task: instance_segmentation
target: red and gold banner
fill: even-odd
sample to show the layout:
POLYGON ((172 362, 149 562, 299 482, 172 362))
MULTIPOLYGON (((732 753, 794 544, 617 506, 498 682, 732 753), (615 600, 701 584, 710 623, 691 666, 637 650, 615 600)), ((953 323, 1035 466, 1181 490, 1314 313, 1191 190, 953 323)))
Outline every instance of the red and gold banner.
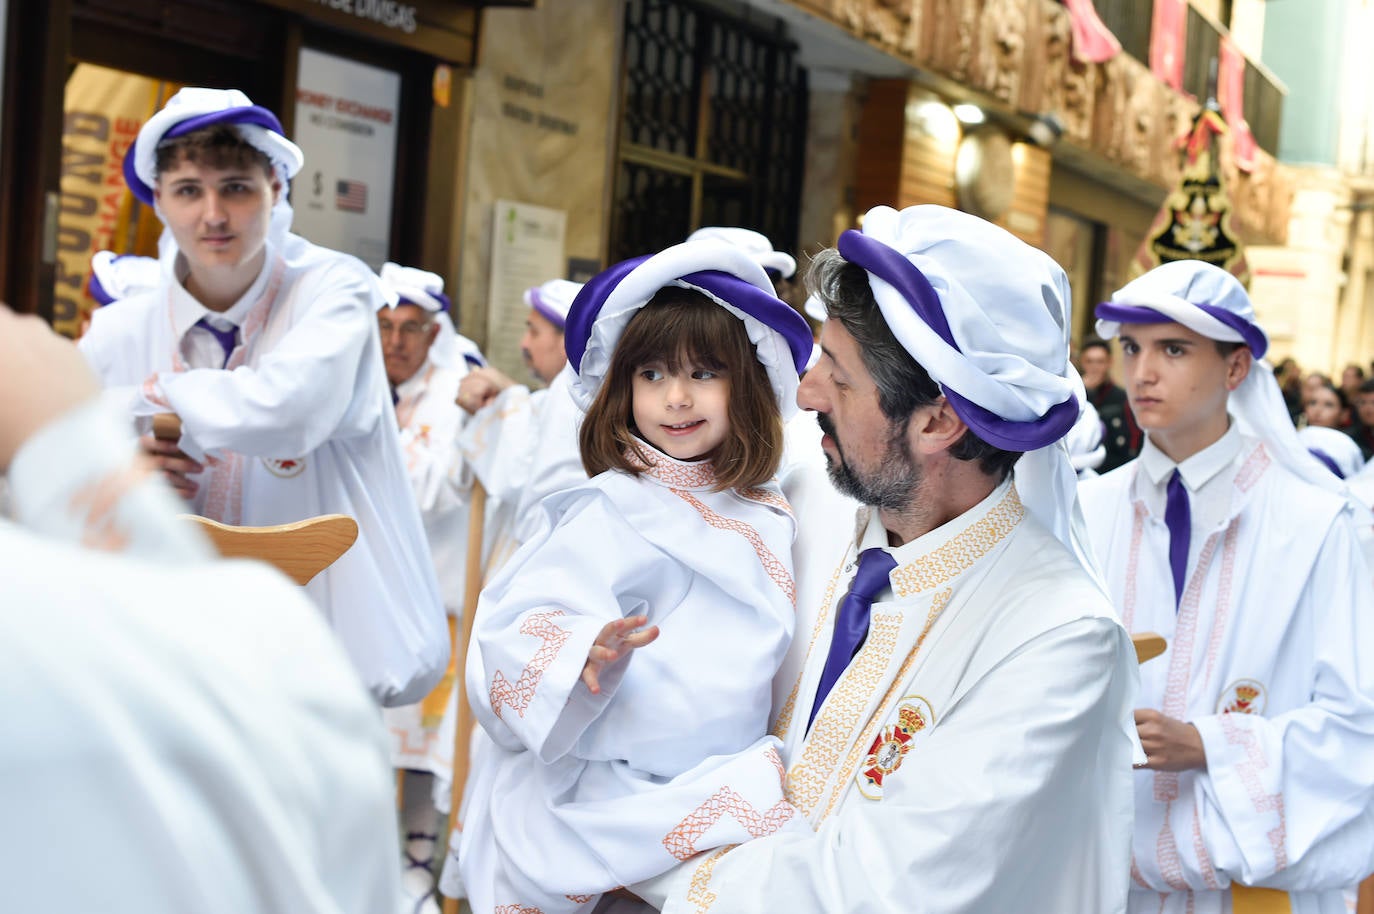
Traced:
POLYGON ((162 227, 150 211, 136 202, 127 188, 122 173, 122 159, 144 122, 177 87, 149 78, 83 63, 77 65, 67 83, 64 106, 62 164, 53 324, 57 331, 73 337, 78 336, 83 318, 96 306, 88 293, 91 256, 100 250, 156 256, 156 241, 162 227))

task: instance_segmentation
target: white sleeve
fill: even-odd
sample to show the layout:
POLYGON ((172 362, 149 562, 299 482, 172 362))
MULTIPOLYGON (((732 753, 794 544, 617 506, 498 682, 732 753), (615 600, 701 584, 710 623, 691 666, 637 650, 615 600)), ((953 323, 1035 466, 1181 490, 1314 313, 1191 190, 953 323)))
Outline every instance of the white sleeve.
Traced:
POLYGON ((376 338, 377 289, 363 269, 342 257, 300 281, 311 286, 301 290, 295 306, 303 312, 283 338, 253 366, 242 366, 232 370, 198 369, 156 376, 162 396, 182 421, 186 453, 229 450, 257 458, 306 455, 337 435, 340 424, 354 399, 358 372, 366 348, 380 346, 376 338))
POLYGON ((99 399, 70 412, 44 427, 21 447, 12 462, 8 476, 15 515, 19 522, 35 531, 63 541, 147 557, 178 561, 203 559, 213 554, 208 544, 190 524, 176 519, 180 504, 149 465, 140 459, 126 422, 99 399))
POLYGON ((1217 869, 1244 883, 1294 891, 1331 890, 1353 885, 1368 874, 1374 855, 1374 666, 1374 598, 1353 527, 1341 516, 1328 532, 1294 618, 1315 627, 1310 637, 1317 648, 1311 672, 1311 703, 1269 718, 1248 714, 1223 714, 1194 719, 1207 753, 1207 772, 1196 780, 1194 795, 1200 814, 1203 840, 1217 869))
MULTIPOLYGON (((406 461, 407 473, 421 515, 452 511, 468 502, 473 475, 458 444, 463 420, 461 411, 450 402, 445 408, 427 410, 426 415, 435 419, 431 426, 415 421, 400 431, 400 444, 406 461)), ((446 390, 429 390, 427 396, 443 398, 447 394, 446 390)))
POLYGON ((498 744, 508 749, 528 748, 548 763, 564 755, 613 698, 634 652, 599 672, 600 694, 593 696, 580 679, 595 637, 609 621, 649 609, 640 600, 629 604, 622 594, 643 593, 664 568, 664 555, 627 526, 607 497, 593 491, 568 507, 557 524, 522 548, 484 592, 478 608, 467 666, 468 692, 476 719, 498 744))
POLYGON ((1016 911, 1028 914, 1123 910, 1127 888, 1130 825, 1129 746, 1121 716, 1128 712, 1130 686, 1118 672, 1130 643, 1114 622, 1082 618, 1042 634, 997 665, 966 693, 900 767, 901 780, 915 788, 874 801, 853 795, 812 834, 778 834, 694 858, 664 877, 632 888, 666 913, 693 912, 704 897, 714 897, 710 914, 739 914, 775 910, 796 914, 885 911, 993 912, 1016 911), (1104 742, 1104 730, 1117 730, 1121 738, 1104 742))
POLYGON ((504 390, 491 402, 476 413, 465 424, 459 436, 459 447, 472 470, 491 498, 512 502, 517 499, 529 479, 536 441, 537 412, 534 399, 527 387, 516 385, 504 390))

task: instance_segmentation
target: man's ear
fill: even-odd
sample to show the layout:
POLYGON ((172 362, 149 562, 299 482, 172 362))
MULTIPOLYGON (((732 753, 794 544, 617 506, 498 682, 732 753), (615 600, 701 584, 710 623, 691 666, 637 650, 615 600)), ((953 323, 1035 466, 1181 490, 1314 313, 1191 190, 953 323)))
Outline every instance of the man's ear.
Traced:
POLYGON ((967 430, 967 426, 955 412, 947 399, 942 395, 932 404, 917 408, 913 413, 908 432, 908 439, 914 453, 932 454, 947 450, 957 444, 967 430))
POLYGON ((1252 369, 1253 357, 1250 349, 1246 346, 1239 346, 1227 356, 1227 373, 1226 382, 1228 391, 1235 391, 1246 378, 1252 369))

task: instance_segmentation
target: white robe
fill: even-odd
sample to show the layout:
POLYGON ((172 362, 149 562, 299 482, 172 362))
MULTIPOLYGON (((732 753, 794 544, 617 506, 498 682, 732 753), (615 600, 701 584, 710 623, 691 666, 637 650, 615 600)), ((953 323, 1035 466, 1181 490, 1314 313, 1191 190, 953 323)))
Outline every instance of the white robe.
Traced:
POLYGON ((521 384, 508 388, 469 420, 460 437, 460 449, 491 500, 488 517, 486 568, 489 576, 502 566, 537 529, 543 517, 538 505, 548 496, 586 481, 577 439, 583 413, 572 398, 569 385, 575 376, 566 365, 546 389, 532 392, 521 384))
POLYGON ((176 412, 184 424, 180 448, 193 457, 210 460, 191 510, 230 524, 271 525, 328 513, 351 515, 359 524, 359 541, 307 587, 377 700, 385 705, 406 704, 422 698, 442 675, 448 656, 448 633, 419 515, 406 477, 377 334, 376 312, 382 296, 375 276, 358 260, 288 235, 280 251, 270 245, 264 271, 233 310, 244 315, 240 342, 225 369, 188 367, 183 341, 199 307, 178 283, 165 279, 161 288, 98 311, 80 347, 108 390, 106 395, 135 417, 145 433, 155 412, 176 412))
POLYGON ((126 914, 234 914, 275 911, 308 914, 374 914, 396 910, 398 887, 392 784, 376 709, 313 605, 282 575, 255 563, 214 561, 208 543, 174 515, 175 498, 131 466, 132 444, 119 418, 97 419, 87 407, 42 430, 21 449, 10 471, 16 510, 28 530, 0 520, 0 698, 0 908, 10 913, 62 910, 126 914), (81 492, 97 492, 117 506, 108 527, 87 514, 81 492))
MULTIPOLYGON (((532 391, 521 385, 511 386, 465 422, 458 442, 468 469, 489 495, 484 521, 483 570, 486 581, 495 575, 539 526, 544 516, 539 505, 545 497, 588 481, 578 448, 578 431, 583 414, 572 399, 568 386, 573 374, 566 367, 546 389, 532 391)), ((457 689, 453 690, 433 746, 433 759, 429 767, 435 773, 434 804, 441 812, 450 813, 452 751, 457 723, 457 689)), ((449 894, 461 894, 454 867, 447 867, 449 894)), ((485 739, 479 728, 474 729, 474 743, 485 739)))
POLYGON ((1131 714, 1135 692, 1134 652, 1103 594, 1061 544, 1026 512, 1009 482, 965 514, 897 550, 892 597, 874 602, 868 638, 825 701, 808 732, 807 722, 829 646, 835 608, 846 591, 859 548, 887 543, 875 513, 863 508, 854 529, 799 559, 799 634, 775 683, 776 731, 782 738, 788 797, 804 812, 815 833, 778 835, 700 856, 659 880, 634 888, 665 912, 1000 912, 1038 914, 1109 914, 1125 909, 1131 809, 1131 714))
POLYGON ((485 589, 467 665, 469 696, 478 721, 494 742, 480 751, 469 790, 458 860, 469 901, 477 914, 529 905, 543 912, 589 910, 602 892, 654 875, 701 850, 776 832, 810 831, 783 798, 777 740, 767 735, 771 681, 793 633, 795 591, 789 563, 794 521, 776 486, 713 493, 710 463, 682 463, 655 452, 653 466, 638 478, 613 470, 543 502, 548 521, 485 589), (579 680, 595 635, 612 619, 643 612, 661 631, 660 639, 601 671, 601 694, 593 696, 579 680))
POLYGON ((1233 907, 1231 883, 1285 890, 1294 914, 1337 914, 1346 910, 1341 891, 1374 869, 1374 664, 1374 611, 1365 566, 1341 497, 1305 483, 1277 464, 1257 440, 1243 437, 1236 455, 1216 479, 1230 489, 1230 506, 1215 529, 1193 528, 1193 560, 1177 612, 1168 560, 1169 534, 1161 516, 1151 514, 1139 486, 1148 485, 1138 459, 1081 487, 1086 519, 1107 581, 1129 630, 1158 632, 1170 642, 1167 653, 1141 666, 1141 705, 1196 725, 1207 753, 1207 770, 1176 773, 1142 770, 1135 773, 1136 813, 1130 911, 1172 914, 1229 914, 1233 907))
POLYGON ((461 616, 465 585, 469 507, 473 475, 457 443, 469 416, 454 402, 461 379, 470 369, 465 361, 449 369, 427 360, 414 376, 396 387, 398 399, 395 408, 407 473, 421 515, 444 605, 450 616, 461 616))
MULTIPOLYGON (((448 367, 438 364, 431 355, 412 377, 397 386, 396 413, 407 472, 423 521, 427 542, 446 611, 453 622, 460 620, 464 601, 471 494, 473 475, 458 446, 458 438, 469 416, 455 404, 458 386, 471 365, 460 357, 448 367)), ((392 763, 397 767, 443 775, 451 769, 451 748, 437 744, 446 695, 453 690, 453 678, 447 675, 423 702, 385 709, 384 718, 392 737, 392 763)))

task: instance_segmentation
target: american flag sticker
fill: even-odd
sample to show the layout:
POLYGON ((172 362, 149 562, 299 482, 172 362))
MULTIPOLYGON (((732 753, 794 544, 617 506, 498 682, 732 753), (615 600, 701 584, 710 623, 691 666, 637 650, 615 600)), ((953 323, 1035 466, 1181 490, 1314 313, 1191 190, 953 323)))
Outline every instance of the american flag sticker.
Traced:
POLYGON ((337 180, 336 185, 336 209, 344 211, 362 213, 366 212, 367 200, 367 186, 364 182, 352 180, 337 180))

